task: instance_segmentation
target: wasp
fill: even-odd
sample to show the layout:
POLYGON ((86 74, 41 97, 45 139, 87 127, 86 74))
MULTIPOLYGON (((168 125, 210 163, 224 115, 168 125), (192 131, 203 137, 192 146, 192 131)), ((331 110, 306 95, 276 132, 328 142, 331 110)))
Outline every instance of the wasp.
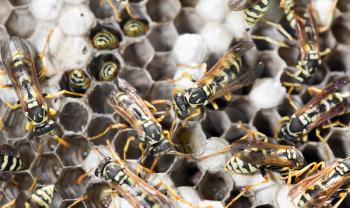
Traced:
POLYGON ((338 207, 345 198, 350 190, 349 188, 350 176, 350 158, 348 157, 344 159, 337 160, 330 165, 319 172, 312 175, 304 179, 295 185, 289 192, 289 196, 294 204, 301 208, 317 208, 324 207, 327 205, 331 205, 332 200, 338 199, 337 203, 333 207, 338 207))
POLYGON ((231 92, 250 84, 257 78, 259 74, 258 72, 263 68, 264 64, 260 62, 256 71, 249 71, 245 73, 241 73, 242 60, 241 56, 253 47, 253 43, 248 41, 242 41, 227 51, 211 69, 207 72, 205 74, 203 78, 195 82, 194 86, 182 92, 175 94, 173 100, 173 107, 179 119, 186 121, 197 116, 201 113, 201 108, 210 103, 213 105, 214 109, 219 109, 214 100, 224 95, 227 101, 232 99, 231 92))
POLYGON ((225 171, 236 174, 253 174, 259 172, 263 175, 264 179, 262 182, 245 187, 242 192, 233 199, 227 206, 228 207, 232 204, 247 191, 254 187, 269 181, 267 173, 272 172, 279 173, 282 177, 282 179, 286 179, 288 184, 298 181, 302 178, 314 172, 324 164, 311 163, 305 167, 305 162, 304 157, 300 151, 293 146, 275 144, 271 142, 267 136, 261 133, 249 130, 244 127, 242 128, 249 133, 244 136, 220 152, 208 155, 201 158, 202 160, 224 152, 230 151, 234 152, 231 158, 226 164, 224 168, 225 171))
POLYGON ((173 207, 169 199, 160 192, 153 187, 149 185, 140 178, 126 167, 117 163, 110 158, 106 158, 98 167, 95 172, 96 176, 104 179, 116 185, 119 193, 128 200, 129 203, 134 207, 147 207, 151 208, 162 207, 173 207))
POLYGON ((99 70, 98 76, 98 80, 103 81, 110 81, 114 79, 117 75, 119 71, 120 66, 116 62, 112 61, 107 61, 102 64, 99 70))
MULTIPOLYGON (((328 120, 334 117, 348 112, 350 105, 350 92, 340 92, 338 91, 350 82, 350 80, 347 76, 336 80, 330 83, 307 103, 302 107, 297 110, 290 118, 286 117, 281 119, 287 122, 280 128, 278 137, 282 140, 288 143, 295 144, 299 144, 307 140, 307 134, 313 129, 317 127, 328 120)), ((322 140, 319 134, 318 137, 322 140)))
MULTIPOLYGON (((157 118, 152 114, 151 109, 155 114, 158 110, 151 104, 141 98, 137 93, 136 89, 129 84, 124 80, 120 78, 117 78, 118 82, 118 88, 119 90, 111 94, 110 98, 108 101, 109 105, 114 109, 114 111, 130 124, 137 133, 140 139, 143 143, 147 145, 146 153, 150 153, 154 156, 160 156, 169 153, 173 152, 173 147, 170 141, 170 132, 163 129, 159 122, 164 118, 164 113, 168 113, 163 111, 163 115, 157 118)), ((100 134, 89 138, 91 140, 99 138, 108 132, 112 128, 125 128, 128 126, 125 124, 113 124, 100 134)), ((166 100, 155 100, 151 103, 158 104, 166 104, 170 106, 172 104, 166 100)), ((176 152, 177 155, 182 153, 176 152)), ((157 112, 161 114, 162 112, 157 112)))
POLYGON ((92 44, 96 49, 103 50, 110 50, 118 48, 120 43, 121 39, 120 35, 115 31, 109 27, 100 25, 91 30, 90 36, 91 42, 92 40, 92 44))
POLYGON ((228 4, 231 9, 235 11, 239 11, 243 10, 244 12, 244 17, 246 22, 250 25, 252 25, 259 21, 265 14, 268 9, 269 5, 271 1, 269 0, 228 0, 228 4))
POLYGON ((4 144, 0 144, 0 180, 6 181, 10 180, 11 176, 9 173, 12 172, 19 171, 23 169, 23 161, 19 156, 19 154, 16 149, 8 145, 4 144))
POLYGON ((66 74, 67 82, 67 87, 69 91, 83 94, 87 91, 91 84, 91 81, 87 74, 81 69, 71 69, 73 70, 69 70, 66 74))
POLYGON ((139 19, 129 19, 123 23, 122 26, 124 34, 129 37, 137 37, 145 34, 149 29, 149 27, 146 21, 139 19))
MULTIPOLYGON (((19 99, 19 102, 25 115, 28 120, 27 130, 33 129, 34 136, 42 136, 50 134, 57 128, 53 120, 48 117, 55 115, 56 111, 48 107, 48 106, 41 91, 33 60, 31 54, 28 43, 24 40, 16 37, 11 38, 2 42, 0 50, 1 59, 7 75, 11 83, 10 87, 14 87, 16 93, 19 99)), ((80 94, 63 90, 55 94, 47 94, 45 98, 54 98, 63 94, 69 94, 79 96, 83 96, 80 94)), ((62 139, 57 137, 55 138, 64 143, 62 139)), ((14 110, 20 105, 13 107, 14 110)))

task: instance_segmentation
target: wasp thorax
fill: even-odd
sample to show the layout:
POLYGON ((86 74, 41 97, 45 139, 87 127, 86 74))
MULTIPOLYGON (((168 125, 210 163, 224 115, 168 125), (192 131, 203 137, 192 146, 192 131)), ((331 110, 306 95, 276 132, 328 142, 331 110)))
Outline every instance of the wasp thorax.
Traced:
POLYGON ((166 139, 161 140, 159 143, 158 143, 152 147, 151 148, 152 155, 156 157, 161 156, 169 152, 173 148, 169 141, 166 139))
POLYGON ((289 160, 294 161, 296 168, 301 168, 304 164, 305 162, 304 157, 301 152, 294 147, 290 147, 292 148, 286 150, 287 152, 287 157, 289 160))
POLYGON ((147 21, 139 19, 131 19, 127 20, 123 23, 122 24, 123 31, 126 36, 133 37, 137 37, 143 35, 149 30, 149 26, 147 22, 147 21))
POLYGON ((33 132, 35 136, 40 136, 38 137, 43 136, 49 134, 55 130, 56 129, 56 125, 55 125, 54 121, 50 120, 47 120, 47 121, 39 125, 34 126, 33 132))
POLYGON ((89 35, 93 45, 96 49, 105 50, 109 50, 114 49, 119 47, 119 44, 121 40, 121 36, 119 35, 117 31, 116 31, 110 27, 99 25, 97 26, 91 30, 90 35, 89 35))

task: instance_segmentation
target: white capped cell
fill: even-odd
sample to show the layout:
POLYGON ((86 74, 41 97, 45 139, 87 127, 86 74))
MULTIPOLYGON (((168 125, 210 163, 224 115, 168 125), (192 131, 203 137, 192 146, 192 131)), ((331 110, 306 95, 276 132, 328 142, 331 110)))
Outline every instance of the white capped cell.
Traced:
MULTIPOLYGON (((226 153, 219 154, 215 156, 211 157, 208 158, 199 162, 199 163, 204 170, 213 171, 211 172, 218 171, 223 171, 226 164, 232 156, 231 152, 229 151, 224 152, 226 153)), ((215 137, 208 139, 206 143, 203 147, 202 149, 198 149, 196 153, 199 155, 203 156, 210 155, 214 153, 217 153, 221 151, 229 146, 229 143, 225 140, 221 138, 213 138, 215 137)))
POLYGON ((51 20, 57 18, 62 8, 63 2, 63 0, 32 0, 29 6, 30 10, 34 17, 38 18, 36 19, 51 20))
POLYGON ((87 0, 64 0, 68 3, 73 4, 80 4, 86 1, 87 0))
POLYGON ((186 66, 178 66, 173 78, 174 80, 178 80, 175 83, 175 88, 182 91, 183 90, 185 90, 194 86, 195 81, 201 79, 204 75, 206 71, 206 65, 190 64, 186 66), (183 75, 187 74, 191 77, 185 76, 183 75))
POLYGON ((213 23, 208 23, 201 29, 200 34, 205 41, 208 46, 209 52, 213 53, 220 56, 221 55, 228 49, 232 41, 233 36, 223 24, 213 23))
POLYGON ((174 45, 173 50, 172 52, 176 62, 179 64, 185 64, 189 65, 196 64, 200 64, 204 62, 208 54, 208 49, 207 45, 201 36, 197 34, 183 34, 178 37, 174 45))
POLYGON ((95 17, 88 7, 84 5, 76 5, 72 6, 68 6, 64 8, 58 20, 59 25, 61 29, 65 34, 77 36, 78 35, 82 35, 88 32, 90 29, 95 23, 95 17))
MULTIPOLYGON (((291 187, 288 187, 288 185, 284 185, 283 187, 282 185, 275 195, 275 203, 277 207, 289 208, 293 208, 296 207, 293 203, 290 197, 289 196, 289 191, 291 187)), ((297 199, 296 200, 297 202, 297 199)))
POLYGON ((272 108, 277 106, 283 101, 286 90, 281 84, 279 81, 273 78, 263 78, 265 79, 260 79, 255 82, 251 91, 249 95, 249 99, 257 108, 264 109, 272 108))
POLYGON ((125 208, 133 208, 127 200, 123 198, 116 196, 118 197, 113 197, 113 199, 108 208, 114 208, 118 207, 125 208))
POLYGON ((244 20, 244 15, 242 11, 231 11, 225 20, 225 26, 235 38, 239 39, 243 39, 246 35, 247 37, 247 32, 245 31, 250 28, 246 23, 245 18, 244 20))
POLYGON ((326 25, 328 20, 331 16, 330 16, 333 2, 335 1, 333 0, 313 0, 312 2, 315 9, 317 13, 319 24, 324 25, 326 25))
POLYGON ((201 207, 205 207, 218 208, 223 208, 225 207, 222 202, 218 201, 208 200, 204 200, 199 203, 197 204, 201 207))
POLYGON ((65 38, 58 50, 57 54, 55 54, 58 60, 62 65, 59 67, 63 67, 65 71, 66 70, 74 68, 84 68, 91 58, 92 56, 93 47, 92 46, 84 37, 78 36, 74 37, 70 36, 65 38))
POLYGON ((202 17, 204 19, 208 21, 221 22, 225 17, 229 11, 226 0, 201 0, 197 3, 196 8, 196 9, 198 12, 202 17))

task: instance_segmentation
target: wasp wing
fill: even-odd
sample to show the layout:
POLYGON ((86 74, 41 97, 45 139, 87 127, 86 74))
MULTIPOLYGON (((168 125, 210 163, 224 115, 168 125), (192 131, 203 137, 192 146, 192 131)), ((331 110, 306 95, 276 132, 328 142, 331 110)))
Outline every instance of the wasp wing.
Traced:
POLYGON ((228 3, 229 8, 234 11, 240 11, 251 7, 255 4, 261 0, 229 0, 228 3))
POLYGON ((241 41, 228 50, 218 61, 213 67, 204 74, 203 78, 197 81, 196 80, 196 85, 199 87, 206 85, 206 84, 220 74, 226 68, 223 66, 227 65, 228 61, 230 62, 234 59, 236 59, 244 54, 251 49, 254 45, 252 42, 248 41, 241 41))
POLYGON ((239 76, 226 86, 217 91, 217 92, 208 98, 209 102, 211 102, 216 99, 230 93, 239 89, 253 84, 255 80, 259 77, 264 67, 264 63, 263 62, 259 62, 256 70, 250 70, 242 73, 238 75, 239 76))
POLYGON ((313 107, 318 104, 321 100, 328 96, 328 95, 338 91, 350 82, 350 78, 346 77, 343 77, 332 82, 325 87, 320 93, 315 96, 308 102, 302 107, 298 109, 295 113, 296 116, 298 116, 303 113, 307 110, 313 107))

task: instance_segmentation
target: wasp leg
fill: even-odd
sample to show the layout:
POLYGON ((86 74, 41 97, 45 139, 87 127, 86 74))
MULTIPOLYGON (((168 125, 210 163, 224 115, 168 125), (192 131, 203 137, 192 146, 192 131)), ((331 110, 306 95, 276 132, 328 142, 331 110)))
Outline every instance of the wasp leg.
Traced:
POLYGON ((272 44, 276 45, 280 47, 288 48, 291 47, 286 44, 286 43, 278 41, 277 41, 269 37, 264 36, 252 35, 251 34, 251 38, 257 40, 263 40, 272 44))
POLYGON ((122 20, 121 15, 117 7, 113 4, 112 0, 107 0, 108 5, 110 6, 114 14, 114 18, 115 18, 117 22, 121 22, 122 20))
POLYGON ((88 196, 86 195, 84 195, 82 196, 76 200, 71 204, 66 208, 73 208, 74 207, 88 198, 88 196))
POLYGON ((199 108, 195 109, 195 112, 194 112, 189 116, 184 119, 182 123, 183 123, 183 126, 185 126, 190 119, 191 121, 191 119, 196 117, 200 115, 201 114, 201 110, 199 108))
POLYGON ((185 89, 186 88, 174 87, 172 91, 173 95, 174 95, 178 93, 183 92, 185 89))
POLYGON ((348 188, 342 192, 338 193, 339 198, 340 198, 337 202, 332 208, 336 208, 339 207, 339 206, 343 201, 346 197, 350 191, 350 188, 348 188))
POLYGON ((29 186, 28 192, 32 192, 34 189, 37 183, 38 179, 37 175, 36 177, 35 175, 33 182, 30 187, 29 186))
POLYGON ((96 140, 107 134, 111 129, 121 129, 119 128, 123 129, 128 127, 128 125, 123 123, 120 123, 116 124, 110 124, 104 131, 97 135, 90 137, 86 138, 89 140, 96 140))
POLYGON ((171 195, 175 200, 183 203, 189 206, 190 207, 199 207, 195 205, 188 201, 184 199, 176 193, 176 190, 175 190, 170 186, 163 181, 161 179, 161 181, 153 187, 157 188, 159 190, 160 187, 164 185, 169 195, 171 195))
POLYGON ((320 130, 317 128, 316 131, 316 136, 321 142, 322 144, 323 142, 325 154, 326 161, 327 160, 329 159, 329 155, 327 150, 327 146, 326 146, 328 138, 324 138, 321 134, 320 130))
POLYGON ((13 88, 13 85, 11 84, 7 84, 1 85, 0 83, 0 88, 5 88, 5 89, 9 88, 13 88))
POLYGON ((227 208, 231 207, 231 205, 235 202, 242 196, 247 192, 248 192, 253 188, 255 187, 263 184, 269 182, 269 178, 268 175, 265 175, 264 178, 264 180, 258 183, 244 187, 240 193, 227 204, 226 204, 225 208, 227 208))
POLYGON ((343 123, 338 120, 337 121, 330 123, 326 125, 324 125, 323 124, 322 129, 325 129, 333 127, 349 128, 350 128, 350 126, 343 123))
POLYGON ((324 51, 320 52, 320 56, 322 57, 328 55, 331 51, 331 49, 329 48, 325 49, 324 51))
POLYGON ((135 19, 139 18, 135 16, 132 14, 130 3, 129 0, 128 0, 124 3, 125 9, 130 17, 134 19, 135 19))
POLYGON ((243 138, 247 138, 246 136, 251 137, 253 137, 255 139, 259 138, 259 136, 264 138, 264 141, 267 142, 267 136, 264 134, 258 131, 249 129, 241 122, 239 122, 239 127, 248 134, 242 138, 243 140, 243 138))
POLYGON ((184 78, 188 78, 189 80, 193 81, 193 78, 191 74, 185 71, 185 72, 182 73, 181 76, 176 79, 168 79, 167 82, 170 83, 174 83, 184 78))
POLYGON ((157 119, 158 122, 160 122, 164 120, 164 119, 169 113, 172 108, 172 104, 171 101, 163 99, 157 99, 159 100, 154 100, 150 103, 147 101, 145 101, 147 107, 151 110, 152 114, 156 115, 160 115, 159 116, 157 119), (155 105, 161 105, 164 104, 168 106, 168 108, 164 111, 158 111, 155 105))
POLYGON ((307 92, 312 96, 314 97, 315 96, 321 93, 322 91, 322 90, 316 87, 312 86, 311 86, 307 88, 307 92))
POLYGON ((48 71, 47 67, 46 60, 45 56, 47 48, 53 32, 53 29, 50 29, 46 38, 44 46, 42 50, 38 55, 38 57, 41 61, 41 68, 38 74, 39 79, 41 79, 46 76, 46 75, 48 71))
POLYGON ((290 87, 288 90, 287 95, 287 99, 291 106, 296 110, 298 109, 298 108, 295 102, 293 101, 292 96, 293 95, 291 95, 294 90, 294 87, 290 87))
POLYGON ((65 90, 61 90, 61 91, 54 93, 44 94, 44 96, 48 99, 53 99, 59 97, 63 95, 69 95, 81 97, 85 96, 85 94, 73 92, 65 90))
MULTIPOLYGON (((322 33, 327 31, 328 29, 329 31, 330 26, 331 26, 334 15, 334 13, 336 9, 336 7, 338 0, 334 0, 332 3, 331 9, 329 13, 327 15, 327 21, 326 25, 322 26, 319 27, 319 32, 322 33)), ((312 7, 312 10, 314 10, 314 7, 312 7)))
POLYGON ((289 40, 291 41, 295 41, 295 40, 281 25, 267 20, 264 20, 266 21, 262 21, 266 24, 271 26, 275 28, 283 35, 289 40))
POLYGON ((6 107, 10 108, 12 110, 16 110, 20 108, 21 107, 20 103, 13 104, 6 102, 2 102, 4 103, 6 107))
POLYGON ((126 160, 126 156, 131 142, 133 142, 136 138, 133 136, 129 136, 131 137, 128 137, 127 141, 123 150, 123 156, 124 160, 126 160))

